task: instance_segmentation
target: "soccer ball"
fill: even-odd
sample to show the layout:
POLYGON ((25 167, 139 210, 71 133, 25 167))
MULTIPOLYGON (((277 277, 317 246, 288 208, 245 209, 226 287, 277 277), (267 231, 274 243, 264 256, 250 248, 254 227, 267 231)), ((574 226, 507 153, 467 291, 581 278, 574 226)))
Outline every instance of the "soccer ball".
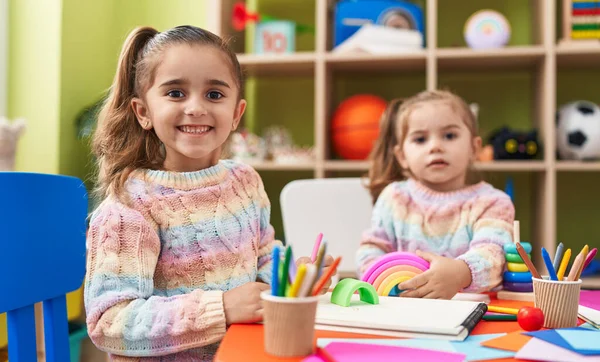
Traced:
POLYGON ((556 114, 557 129, 557 146, 560 159, 571 160, 590 160, 600 158, 600 108, 597 104, 587 101, 577 101, 563 105, 556 114))

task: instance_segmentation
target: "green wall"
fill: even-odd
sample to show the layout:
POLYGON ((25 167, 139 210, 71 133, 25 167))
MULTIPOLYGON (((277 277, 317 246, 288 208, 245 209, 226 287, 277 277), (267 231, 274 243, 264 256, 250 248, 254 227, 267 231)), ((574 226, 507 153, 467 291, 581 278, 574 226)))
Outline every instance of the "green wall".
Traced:
POLYGON ((16 170, 55 173, 59 171, 59 140, 58 136, 60 107, 61 57, 60 51, 61 43, 61 1, 9 0, 9 21, 8 100, 7 105, 9 118, 24 117, 28 127, 17 145, 16 170))
POLYGON ((114 1, 91 1, 63 0, 61 61, 60 106, 60 154, 59 173, 78 176, 89 182, 93 166, 91 160, 88 141, 77 139, 76 118, 83 108, 96 102, 108 88, 114 74, 118 53, 118 44, 113 38, 112 33, 115 8, 114 1), (93 22, 103 26, 90 26, 93 22))
POLYGON ((205 21, 205 2, 192 0, 163 1, 159 0, 104 0, 100 1, 82 0, 10 0, 9 31, 9 90, 8 111, 10 118, 25 117, 29 126, 18 145, 16 170, 74 175, 88 181, 92 167, 88 141, 77 139, 75 120, 82 109, 96 102, 109 87, 113 78, 121 46, 129 31, 137 26, 148 25, 163 30, 176 25, 187 24, 202 26, 205 21))
POLYGON ((123 1, 115 0, 93 1, 63 0, 61 96, 60 173, 85 177, 89 185, 93 166, 88 142, 76 139, 75 118, 83 108, 96 102, 110 86, 113 79, 120 50, 123 42, 130 31, 137 26, 150 25, 161 31, 180 24, 202 25, 204 21, 204 2, 185 0, 166 2, 159 0, 133 0, 123 1), (103 25, 90 27, 91 23, 103 25))
POLYGON ((150 26, 154 27, 160 31, 179 25, 189 25, 202 26, 205 22, 205 18, 206 2, 194 0, 177 0, 173 1, 155 0, 113 0, 116 5, 116 10, 113 15, 115 16, 115 31, 112 36, 121 44, 130 30, 137 26, 150 26))

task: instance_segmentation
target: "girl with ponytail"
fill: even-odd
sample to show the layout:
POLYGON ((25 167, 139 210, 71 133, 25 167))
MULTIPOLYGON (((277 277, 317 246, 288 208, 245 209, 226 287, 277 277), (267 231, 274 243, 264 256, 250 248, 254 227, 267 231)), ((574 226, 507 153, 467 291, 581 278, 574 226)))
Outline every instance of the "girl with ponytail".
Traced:
POLYGON ((98 126, 93 139, 93 151, 98 160, 98 193, 103 201, 90 216, 85 301, 89 337, 97 347, 109 353, 114 361, 212 361, 219 342, 230 324, 256 322, 262 319, 261 292, 270 288, 273 247, 282 243, 275 239, 270 220, 270 203, 259 174, 248 165, 222 159, 222 149, 231 132, 237 128, 247 103, 242 97, 242 73, 237 58, 221 38, 205 30, 191 26, 179 26, 162 32, 149 27, 136 28, 126 39, 119 58, 117 71, 108 97, 100 114, 98 126))
POLYGON ((369 189, 374 203, 371 228, 365 232, 356 256, 360 274, 386 253, 397 251, 415 252, 430 263, 429 270, 397 285, 403 297, 452 298, 458 291, 481 292, 493 290, 501 285, 504 268, 504 245, 512 242, 514 207, 510 198, 503 192, 482 181, 471 183, 469 177, 470 169, 481 146, 481 139, 477 134, 477 123, 474 115, 463 99, 448 91, 424 91, 405 100, 395 100, 390 103, 380 123, 380 134, 371 156, 372 166, 369 172, 369 189))

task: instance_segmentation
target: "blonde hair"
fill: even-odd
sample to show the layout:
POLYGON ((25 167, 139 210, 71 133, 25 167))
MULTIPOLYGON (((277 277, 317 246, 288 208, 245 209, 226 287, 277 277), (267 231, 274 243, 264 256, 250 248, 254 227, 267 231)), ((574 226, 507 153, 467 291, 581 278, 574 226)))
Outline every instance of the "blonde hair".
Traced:
POLYGON ((243 81, 241 68, 235 55, 221 38, 211 32, 192 26, 179 26, 162 32, 150 27, 140 27, 133 30, 125 41, 119 57, 117 71, 108 95, 99 114, 98 125, 92 140, 92 151, 97 158, 98 176, 97 196, 101 199, 113 194, 126 203, 124 185, 131 172, 140 168, 161 168, 165 158, 162 143, 153 130, 144 130, 138 122, 131 106, 131 102, 134 97, 142 98, 153 82, 154 75, 161 53, 170 46, 176 44, 205 45, 213 46, 224 52, 230 61, 238 92, 238 100, 241 99, 243 81))
POLYGON ((411 113, 417 106, 427 102, 447 102, 454 111, 462 117, 473 138, 478 136, 478 129, 476 117, 465 101, 460 97, 447 90, 434 90, 432 91, 424 91, 406 99, 395 99, 390 102, 380 120, 380 131, 379 136, 375 143, 369 158, 373 162, 368 174, 369 181, 368 188, 374 203, 382 191, 388 184, 405 179, 410 176, 409 170, 404 170, 396 159, 394 152, 394 147, 403 143, 405 138, 411 113))

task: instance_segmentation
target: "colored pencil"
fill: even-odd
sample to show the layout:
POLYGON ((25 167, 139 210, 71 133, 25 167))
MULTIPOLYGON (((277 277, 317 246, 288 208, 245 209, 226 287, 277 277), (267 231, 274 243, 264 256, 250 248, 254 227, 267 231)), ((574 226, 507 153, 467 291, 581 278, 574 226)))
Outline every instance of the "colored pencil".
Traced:
POLYGON ((580 268, 578 270, 575 281, 576 280, 579 280, 582 272, 585 261, 589 252, 589 246, 586 244, 583 248, 581 252, 582 258, 582 264, 580 268))
POLYGON ((560 242, 558 246, 554 257, 553 266, 555 270, 559 270, 563 256, 563 252, 564 246, 562 242, 560 242))
POLYGON ((567 278, 568 281, 575 281, 579 279, 576 279, 579 272, 579 270, 583 264, 583 257, 581 253, 580 252, 575 259, 567 278))
POLYGON ((492 321, 517 321, 517 316, 512 314, 485 314, 482 318, 483 320, 492 321))
POLYGON ((585 270, 592 261, 594 258, 597 252, 597 248, 593 248, 588 254, 588 255, 584 263, 583 270, 585 270))
POLYGON ((552 261, 549 254, 546 249, 543 246, 541 249, 543 259, 545 264, 548 271, 550 280, 558 281, 556 280, 558 280, 557 276, 556 271, 554 268, 552 261))
POLYGON ((285 255, 284 259, 283 270, 281 280, 280 282, 278 295, 282 297, 286 296, 286 291, 288 282, 288 278, 289 268, 291 256, 291 247, 288 245, 285 251, 285 255))
POLYGON ((495 306, 488 306, 488 312, 501 313, 506 314, 517 315, 520 309, 503 307, 495 306))
POLYGON ((565 252, 561 262, 558 270, 557 277, 559 281, 563 281, 566 270, 570 260, 571 254, 571 250, 570 248, 565 251, 565 252))
POLYGON ((517 251, 527 266, 533 277, 538 278, 536 279, 541 279, 541 277, 537 270, 531 261, 527 256, 527 254, 524 249, 520 243, 516 244, 517 251))
POLYGON ((272 254, 272 278, 271 287, 272 295, 276 297, 279 293, 279 269, 280 255, 280 251, 279 246, 275 245, 273 249, 272 254))
POLYGON ((321 290, 329 279, 331 278, 336 271, 339 264, 341 260, 341 257, 337 257, 326 273, 323 274, 317 282, 315 286, 312 291, 312 295, 316 297, 319 293, 320 295, 321 290))
POLYGON ((312 250, 311 261, 314 263, 316 260, 318 251, 320 248, 321 242, 323 237, 323 233, 319 233, 316 240, 312 250))
POLYGON ((287 296, 293 298, 298 296, 298 293, 302 284, 303 283, 306 272, 306 264, 303 264, 299 266, 297 274, 294 282, 290 287, 288 291, 287 296))
POLYGON ((306 297, 310 296, 314 282, 316 274, 316 266, 313 264, 306 264, 306 270, 303 282, 298 291, 297 297, 306 297))

